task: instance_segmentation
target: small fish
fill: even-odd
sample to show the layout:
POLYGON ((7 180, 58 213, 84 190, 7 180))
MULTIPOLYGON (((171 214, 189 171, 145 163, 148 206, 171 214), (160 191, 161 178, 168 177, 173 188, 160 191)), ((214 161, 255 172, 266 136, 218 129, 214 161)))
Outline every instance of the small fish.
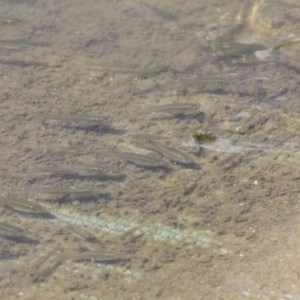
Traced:
POLYGON ((286 9, 286 7, 294 9, 296 8, 296 9, 300 8, 300 6, 296 4, 287 2, 282 0, 273 0, 274 4, 276 4, 283 5, 286 9))
POLYGON ((0 64, 12 66, 23 67, 48 67, 49 65, 49 64, 45 62, 35 61, 17 60, 0 60, 0 64))
POLYGON ((132 228, 119 235, 118 234, 117 240, 126 238, 127 236, 131 235, 136 231, 142 228, 144 226, 142 225, 138 225, 136 226, 135 226, 132 228))
POLYGON ((162 154, 163 156, 171 161, 178 162, 176 163, 188 164, 193 162, 189 156, 187 154, 180 151, 167 146, 151 142, 143 141, 139 141, 141 142, 135 143, 139 146, 144 148, 153 150, 162 154))
POLYGON ((154 68, 151 68, 147 70, 141 71, 130 76, 124 80, 119 83, 119 85, 124 85, 134 80, 138 80, 136 79, 142 80, 152 78, 160 75, 170 70, 170 65, 165 65, 167 66, 162 66, 154 68))
POLYGON ((184 80, 178 83, 171 83, 164 86, 159 86, 155 88, 156 90, 161 91, 163 92, 176 90, 177 91, 184 91, 186 92, 192 90, 202 89, 208 85, 217 86, 228 84, 236 79, 235 77, 227 75, 228 76, 224 75, 225 76, 203 76, 199 78, 193 79, 184 80))
POLYGON ((198 178, 194 176, 189 176, 181 180, 172 186, 163 187, 165 188, 161 189, 162 188, 157 189, 158 192, 162 192, 175 193, 182 192, 184 195, 191 190, 195 188, 196 184, 197 184, 198 178))
POLYGON ((6 51, 18 51, 26 49, 28 46, 28 45, 16 42, 0 42, 0 52, 1 50, 6 51))
POLYGON ((0 41, 0 50, 7 51, 20 51, 26 49, 30 47, 49 47, 53 45, 49 43, 28 43, 25 41, 0 41))
POLYGON ((101 193, 103 191, 96 187, 95 188, 91 187, 86 187, 82 188, 78 187, 71 186, 73 187, 35 187, 27 186, 26 189, 28 192, 35 193, 42 193, 54 195, 67 196, 76 196, 80 197, 89 196, 101 193))
POLYGON ((199 105, 192 103, 175 103, 171 104, 161 105, 155 106, 151 106, 140 112, 143 114, 147 114, 155 112, 157 113, 161 113, 161 112, 165 113, 169 113, 175 115, 179 115, 188 112, 195 112, 195 110, 199 105))
POLYGON ((97 240, 96 236, 95 236, 90 232, 81 226, 76 225, 74 224, 68 223, 66 227, 70 229, 79 235, 87 239, 88 240, 97 240))
POLYGON ((274 45, 273 50, 280 50, 282 48, 290 47, 294 45, 296 45, 300 43, 300 39, 296 39, 294 40, 285 40, 281 42, 275 46, 274 45))
POLYGON ((59 250, 61 249, 57 248, 54 248, 56 249, 51 249, 49 252, 38 259, 38 261, 34 264, 34 268, 37 269, 41 267, 42 265, 43 264, 52 256, 59 250))
POLYGON ((147 134, 131 134, 130 136, 135 139, 142 140, 150 141, 153 140, 163 140, 168 139, 171 137, 157 135, 147 134))
POLYGON ((104 155, 112 157, 117 157, 117 158, 129 161, 135 164, 135 165, 142 166, 157 167, 162 166, 167 167, 166 163, 162 160, 151 156, 139 154, 128 152, 110 151, 112 152, 99 152, 96 154, 103 155, 104 155))
POLYGON ((199 85, 210 84, 224 83, 225 84, 233 81, 237 78, 236 77, 227 75, 219 75, 217 76, 204 76, 194 79, 185 80, 179 83, 180 84, 176 86, 179 87, 185 87, 189 86, 190 87, 199 85))
POLYGON ((219 40, 213 41, 210 46, 212 50, 217 50, 221 51, 226 55, 233 56, 237 56, 250 54, 254 54, 255 51, 266 50, 264 49, 268 48, 262 45, 254 44, 249 44, 236 42, 229 40, 227 40, 222 38, 219 40))
POLYGON ((112 175, 107 173, 107 166, 93 165, 88 164, 78 165, 74 164, 76 165, 63 165, 51 166, 37 167, 37 171, 41 172, 50 173, 54 173, 64 175, 72 175, 76 174, 80 176, 105 176, 110 177, 108 176, 112 175))
MULTIPOLYGON (((69 146, 71 147, 66 146, 64 147, 51 147, 46 149, 47 153, 51 155, 52 154, 63 154, 67 153, 72 152, 78 153, 78 151, 82 150, 82 146, 69 146)), ((40 147, 38 147, 36 148, 31 150, 40 152, 42 149, 40 147)))
POLYGON ((258 113, 264 111, 260 108, 258 107, 254 109, 250 116, 241 121, 235 128, 235 131, 239 133, 243 133, 245 129, 245 127, 258 113))
POLYGON ((42 118, 47 119, 57 120, 65 122, 69 122, 82 123, 88 125, 105 125, 108 119, 106 117, 102 116, 93 115, 81 114, 59 114, 57 115, 47 115, 42 117, 42 118))
POLYGON ((133 73, 137 66, 136 65, 128 64, 120 62, 98 62, 90 60, 85 60, 82 62, 88 69, 97 71, 107 70, 113 73, 133 73))
POLYGON ((147 7, 149 8, 155 13, 159 16, 165 19, 172 21, 178 21, 179 19, 180 18, 176 15, 170 12, 153 5, 147 4, 149 3, 144 2, 143 4, 147 7))
POLYGON ((14 25, 19 24, 24 22, 23 20, 15 17, 8 17, 0 16, 0 24, 3 25, 14 25))
POLYGON ((12 208, 18 211, 26 212, 36 214, 43 214, 48 212, 43 208, 43 207, 36 203, 31 202, 23 199, 19 199, 9 198, 4 196, 0 196, 0 204, 11 207, 12 208))
POLYGON ((198 40, 194 39, 192 40, 191 40, 186 43, 181 45, 173 51, 171 52, 171 56, 175 56, 181 53, 187 49, 192 47, 195 46, 199 46, 200 42, 198 40))
POLYGON ((0 235, 4 236, 13 237, 17 237, 24 236, 24 230, 22 228, 11 225, 6 223, 0 222, 0 235))
POLYGON ((57 260, 60 261, 73 260, 77 261, 82 260, 91 260, 97 262, 112 262, 120 260, 123 257, 119 254, 115 254, 106 250, 104 251, 89 251, 78 253, 75 252, 63 253, 62 254, 57 256, 57 260))
POLYGON ((226 165, 240 155, 240 153, 234 153, 232 154, 228 157, 224 159, 217 163, 219 164, 216 164, 220 167, 222 167, 226 165))

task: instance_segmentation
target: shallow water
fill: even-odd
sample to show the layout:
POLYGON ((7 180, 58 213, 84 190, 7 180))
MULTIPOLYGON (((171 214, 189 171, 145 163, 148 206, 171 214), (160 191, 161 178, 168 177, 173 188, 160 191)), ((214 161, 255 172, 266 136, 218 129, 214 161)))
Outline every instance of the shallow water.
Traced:
POLYGON ((0 299, 300 299, 300 261, 298 237, 300 233, 299 186, 300 154, 299 150, 300 108, 299 102, 300 52, 298 26, 300 6, 296 1, 198 1, 40 1, 1 1, 0 79, 1 194, 16 199, 11 206, 6 201, 0 205, 2 232, 0 239, 0 299), (16 227, 11 237, 6 232, 5 223, 16 227), (140 160, 142 156, 127 156, 128 152, 149 156, 145 162, 140 160), (22 203, 23 198, 39 206, 22 203), (80 255, 89 259, 67 259, 80 255), (166 146, 152 150, 157 144, 166 146), (91 260, 88 252, 96 255, 91 260))

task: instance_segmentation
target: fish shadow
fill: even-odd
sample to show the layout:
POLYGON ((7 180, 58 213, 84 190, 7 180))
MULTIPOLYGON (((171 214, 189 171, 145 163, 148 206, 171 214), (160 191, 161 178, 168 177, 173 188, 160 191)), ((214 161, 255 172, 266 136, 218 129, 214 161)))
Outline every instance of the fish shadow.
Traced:
POLYGON ((38 240, 30 238, 24 235, 25 236, 14 236, 4 235, 0 235, 2 237, 8 240, 10 240, 14 242, 19 243, 35 245, 41 244, 40 243, 38 240))
POLYGON ((62 174, 54 173, 56 174, 51 174, 51 177, 59 177, 77 179, 83 181, 109 181, 124 182, 126 178, 126 175, 120 174, 122 175, 108 175, 104 173, 103 174, 99 173, 100 174, 85 175, 81 175, 76 173, 72 174, 62 174))
POLYGON ((56 216, 53 215, 49 212, 44 212, 34 213, 26 212, 18 210, 15 209, 8 206, 4 206, 10 211, 16 213, 24 217, 38 219, 47 219, 51 220, 56 219, 56 216))
MULTIPOLYGON (((136 166, 145 170, 146 170, 154 172, 158 172, 163 171, 163 172, 169 174, 167 173, 171 173, 174 169, 170 166, 144 166, 136 165, 136 166)), ((133 162, 132 164, 134 164, 133 162)))
POLYGON ((173 162, 173 164, 182 166, 183 167, 187 169, 200 170, 202 169, 202 166, 199 164, 194 162, 186 163, 173 162))
POLYGON ((108 125, 78 125, 76 126, 68 125, 63 126, 68 129, 88 131, 91 131, 100 134, 106 134, 119 135, 123 135, 127 133, 127 131, 126 130, 114 128, 108 125))
POLYGON ((15 254, 10 252, 10 251, 5 250, 1 252, 0 255, 0 260, 13 260, 18 259, 22 256, 24 256, 24 253, 23 255, 20 253, 15 254))
POLYGON ((112 199, 110 194, 106 193, 103 193, 101 194, 85 196, 73 196, 67 195, 59 198, 55 200, 57 203, 62 204, 73 203, 75 199, 80 203, 97 202, 108 202, 112 199))

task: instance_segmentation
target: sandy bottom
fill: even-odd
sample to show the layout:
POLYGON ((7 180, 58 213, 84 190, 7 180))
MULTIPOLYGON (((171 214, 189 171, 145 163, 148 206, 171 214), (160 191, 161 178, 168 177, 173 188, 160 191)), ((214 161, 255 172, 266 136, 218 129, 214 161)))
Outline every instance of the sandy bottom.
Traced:
POLYGON ((44 207, 49 214, 34 214, 4 205, 0 206, 0 221, 24 229, 22 236, 8 236, 0 230, 0 299, 9 299, 99 299, 300 299, 300 265, 299 238, 300 232, 299 177, 300 163, 299 46, 284 44, 277 50, 270 49, 286 39, 294 39, 300 14, 300 8, 291 1, 254 1, 246 7, 241 1, 81 1, 77 0, 49 1, 14 0, 1 2, 1 15, 27 20, 15 25, 0 24, 1 37, 0 46, 5 42, 19 41, 26 49, 3 49, 0 53, 0 174, 1 194, 15 199, 26 199, 44 207), (137 146, 132 134, 148 134, 167 138, 154 141, 181 151, 192 161, 188 164, 169 161, 167 155, 137 146), (163 161, 164 166, 143 167, 114 155, 111 151, 124 151, 147 155, 163 161), (118 258, 98 263, 92 259, 74 261, 68 255, 87 251, 104 251, 118 258), (48 186, 86 188, 91 194, 51 195, 40 189, 48 186), (61 170, 69 165, 96 166, 105 170, 99 175, 87 174, 67 174, 61 170), (104 124, 73 122, 71 115, 104 115, 104 124), (173 106, 158 110, 152 106, 190 103, 192 108, 176 114, 173 106), (201 144, 193 143, 192 133, 211 135, 216 141, 201 144), (211 81, 193 85, 193 80, 224 75, 225 82, 211 81), (85 238, 86 232, 78 234, 79 227, 96 236, 94 240, 85 238), (168 67, 159 75, 150 71, 161 66, 168 67))

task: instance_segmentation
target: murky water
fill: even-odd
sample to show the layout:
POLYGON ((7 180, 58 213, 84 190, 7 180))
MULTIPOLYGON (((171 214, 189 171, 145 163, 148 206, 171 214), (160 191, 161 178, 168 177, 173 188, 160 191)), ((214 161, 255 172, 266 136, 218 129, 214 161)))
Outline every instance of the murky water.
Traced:
POLYGON ((1 156, 0 293, 2 299, 300 299, 299 211, 300 129, 299 106, 300 41, 299 31, 300 6, 297 1, 179 1, 40 1, 1 1, 0 38, 0 63, 1 67, 0 112, 1 156))

